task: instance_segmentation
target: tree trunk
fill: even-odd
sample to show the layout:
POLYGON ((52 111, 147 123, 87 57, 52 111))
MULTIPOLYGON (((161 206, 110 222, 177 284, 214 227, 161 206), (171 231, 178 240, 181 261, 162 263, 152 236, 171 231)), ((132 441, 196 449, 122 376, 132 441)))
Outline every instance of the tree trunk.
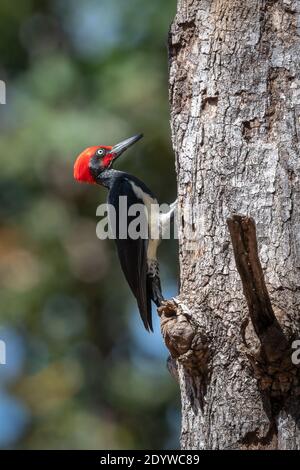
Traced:
POLYGON ((300 116, 300 74, 299 51, 300 2, 296 0, 178 0, 178 11, 171 28, 169 40, 171 122, 178 178, 179 218, 180 294, 174 302, 167 302, 161 310, 162 330, 172 356, 176 360, 182 399, 182 429, 181 444, 183 449, 300 449, 300 402, 299 367, 291 361, 293 340, 300 338, 299 318, 300 306, 300 159, 299 154, 300 116))

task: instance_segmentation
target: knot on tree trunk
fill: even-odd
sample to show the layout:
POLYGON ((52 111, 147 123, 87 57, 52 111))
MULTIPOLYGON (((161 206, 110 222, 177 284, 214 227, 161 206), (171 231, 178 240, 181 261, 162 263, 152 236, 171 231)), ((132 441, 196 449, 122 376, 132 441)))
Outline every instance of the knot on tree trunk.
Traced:
POLYGON ((199 331, 193 322, 186 306, 177 299, 171 299, 163 302, 158 311, 161 321, 161 330, 166 345, 170 352, 172 360, 168 361, 172 363, 172 370, 174 370, 174 360, 181 364, 191 375, 196 376, 201 374, 205 371, 208 357, 208 343, 205 334, 199 331))

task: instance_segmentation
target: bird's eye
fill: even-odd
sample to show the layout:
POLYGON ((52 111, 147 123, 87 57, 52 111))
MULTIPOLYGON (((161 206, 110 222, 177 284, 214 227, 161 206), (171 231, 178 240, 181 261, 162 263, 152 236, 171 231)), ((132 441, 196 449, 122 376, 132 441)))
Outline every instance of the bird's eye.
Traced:
POLYGON ((103 149, 98 149, 96 153, 98 156, 103 156, 105 154, 105 150, 103 149))

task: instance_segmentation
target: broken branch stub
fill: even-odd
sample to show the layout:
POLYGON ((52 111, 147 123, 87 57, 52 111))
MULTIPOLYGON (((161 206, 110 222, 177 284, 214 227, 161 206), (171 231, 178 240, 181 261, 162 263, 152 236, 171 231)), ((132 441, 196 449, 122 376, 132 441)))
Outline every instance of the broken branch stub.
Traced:
POLYGON ((260 341, 263 353, 269 362, 273 362, 283 357, 289 348, 288 342, 274 313, 268 291, 266 285, 263 272, 258 253, 255 221, 251 217, 234 214, 227 221, 231 237, 236 265, 242 282, 244 295, 245 295, 251 320, 255 331, 260 341))

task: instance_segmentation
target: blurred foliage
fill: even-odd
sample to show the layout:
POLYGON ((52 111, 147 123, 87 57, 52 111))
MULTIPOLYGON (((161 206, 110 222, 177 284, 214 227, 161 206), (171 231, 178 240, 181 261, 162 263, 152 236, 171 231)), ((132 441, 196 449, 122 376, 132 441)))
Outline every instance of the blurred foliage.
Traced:
MULTIPOLYGON (((167 353, 160 337, 158 325, 154 335, 145 334, 135 304, 120 270, 113 241, 101 241, 96 238, 96 206, 106 198, 106 192, 98 187, 77 184, 73 180, 73 163, 79 151, 90 145, 113 144, 137 132, 145 132, 145 139, 118 161, 118 167, 138 176, 150 186, 161 202, 171 202, 175 197, 174 157, 171 153, 167 88, 167 32, 175 10, 175 0, 126 0, 100 0, 74 1, 20 0, 17 5, 9 0, 0 0, 0 78, 7 83, 7 105, 0 105, 0 148, 1 162, 0 185, 0 339, 5 339, 7 346, 7 366, 0 366, 0 446, 11 448, 169 448, 178 445, 179 390, 165 369, 167 353)), ((174 241, 164 243, 160 249, 163 261, 163 283, 169 295, 176 294, 176 245, 174 241)))

